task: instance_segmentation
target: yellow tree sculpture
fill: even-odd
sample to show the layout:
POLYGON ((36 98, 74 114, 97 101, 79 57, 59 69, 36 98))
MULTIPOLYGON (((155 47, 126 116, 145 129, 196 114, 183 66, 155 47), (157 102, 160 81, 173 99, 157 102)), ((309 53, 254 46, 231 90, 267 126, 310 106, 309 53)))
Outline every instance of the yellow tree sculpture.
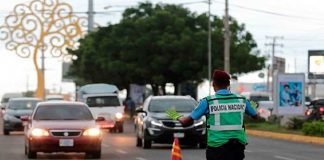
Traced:
POLYGON ((11 51, 15 51, 17 55, 23 58, 27 58, 32 57, 37 74, 37 89, 35 93, 35 97, 43 98, 45 89, 44 82, 44 76, 36 60, 41 56, 40 53, 44 53, 49 54, 55 57, 59 57, 68 55, 66 48, 75 49, 78 45, 77 41, 86 34, 84 30, 87 24, 86 18, 76 16, 73 12, 72 6, 59 0, 34 0, 27 4, 19 4, 15 6, 13 11, 5 18, 5 22, 3 26, 0 26, 0 40, 5 41, 6 48, 11 51))

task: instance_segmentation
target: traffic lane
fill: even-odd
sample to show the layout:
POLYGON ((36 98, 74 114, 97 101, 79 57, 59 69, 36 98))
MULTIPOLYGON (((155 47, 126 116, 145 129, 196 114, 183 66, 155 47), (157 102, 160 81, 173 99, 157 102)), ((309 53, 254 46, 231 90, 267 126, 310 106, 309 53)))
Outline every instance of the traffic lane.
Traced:
POLYGON ((289 160, 323 160, 324 158, 324 147, 323 145, 319 145, 300 143, 281 140, 267 138, 253 137, 250 136, 249 138, 248 136, 249 144, 246 148, 246 155, 247 159, 260 159, 262 158, 264 160, 269 159, 274 160, 278 159, 289 160))
MULTIPOLYGON (((141 148, 136 147, 135 141, 134 124, 129 121, 125 123, 125 133, 115 133, 111 134, 106 130, 103 131, 102 154, 102 159, 120 160, 128 160, 132 159, 137 160, 162 160, 169 159, 171 154, 171 145, 153 145, 152 149, 145 150, 141 148)), ((24 137, 23 132, 11 132, 9 136, 0 135, 0 160, 5 160, 9 159, 22 160, 27 159, 24 153, 24 137)), ((84 154, 74 153, 56 153, 52 154, 44 153, 38 153, 37 159, 84 159, 84 154)), ((201 159, 202 156, 204 156, 204 150, 198 149, 191 149, 187 147, 183 150, 184 157, 185 159, 192 160, 201 159)), ((0 127, 2 128, 2 124, 0 127)))
MULTIPOLYGON (((23 132, 11 132, 10 136, 4 136, 1 130, 0 139, 0 159, 3 160, 15 159, 16 160, 25 159, 24 152, 24 143, 23 132)), ((1 129, 2 131, 2 127, 1 125, 1 129)))
MULTIPOLYGON (((129 121, 125 122, 125 133, 114 133, 112 134, 104 131, 102 147, 102 159, 120 160, 162 160, 169 159, 171 154, 171 145, 167 145, 153 144, 153 149, 143 149, 135 146, 136 142, 133 123, 129 121)), ((291 142, 264 138, 253 137, 249 137, 249 144, 246 150, 246 159, 253 160, 272 160, 276 159, 293 160, 323 160, 323 146, 314 145, 291 142)), ((0 135, 0 159, 18 159, 27 159, 24 155, 24 147, 23 132, 17 132, 9 136, 0 135)), ((182 146, 183 159, 190 160, 205 159, 205 150, 187 147, 182 146)), ((65 154, 61 153, 55 154, 44 154, 42 153, 37 155, 39 159, 83 159, 85 154, 77 154, 73 153, 65 154)))
MULTIPOLYGON (((130 159, 139 160, 161 160, 170 159, 171 155, 172 145, 170 144, 157 144, 153 143, 151 149, 144 149, 140 147, 136 147, 136 137, 135 133, 134 124, 132 121, 126 121, 124 125, 125 131, 123 134, 117 133, 110 134, 110 133, 104 135, 105 137, 102 144, 104 157, 108 156, 110 160, 111 159, 119 159, 126 160, 130 159)), ((191 146, 181 146, 182 151, 183 159, 190 160, 204 159, 205 155, 205 149, 192 148, 191 146)))

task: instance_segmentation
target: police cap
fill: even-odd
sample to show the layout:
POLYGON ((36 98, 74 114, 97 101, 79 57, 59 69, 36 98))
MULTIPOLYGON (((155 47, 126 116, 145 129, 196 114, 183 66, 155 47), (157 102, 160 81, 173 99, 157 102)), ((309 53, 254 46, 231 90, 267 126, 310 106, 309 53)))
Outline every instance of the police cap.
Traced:
POLYGON ((215 69, 213 73, 213 80, 215 84, 220 85, 229 85, 230 83, 230 78, 231 78, 229 74, 226 72, 221 70, 215 69))

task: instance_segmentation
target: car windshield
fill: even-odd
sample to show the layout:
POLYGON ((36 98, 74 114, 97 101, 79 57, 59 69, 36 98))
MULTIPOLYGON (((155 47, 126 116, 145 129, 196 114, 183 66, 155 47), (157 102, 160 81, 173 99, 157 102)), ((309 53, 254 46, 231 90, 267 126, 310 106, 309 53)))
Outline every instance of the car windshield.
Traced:
POLYGON ((35 108, 37 104, 38 103, 41 101, 37 100, 18 100, 20 101, 16 100, 18 101, 10 101, 8 107, 9 109, 18 110, 31 110, 35 108))
POLYGON ((250 100, 255 102, 264 101, 269 101, 269 99, 270 101, 269 96, 250 96, 250 100))
POLYGON ((10 98, 3 98, 1 102, 2 103, 7 103, 8 102, 10 98))
POLYGON ((89 107, 107 107, 116 106, 120 106, 119 100, 117 96, 103 96, 99 97, 88 97, 86 103, 87 103, 89 107))
POLYGON ((310 102, 311 100, 311 98, 307 96, 306 95, 305 100, 306 102, 310 102))
POLYGON ((44 106, 39 106, 35 114, 33 119, 36 120, 91 120, 94 118, 93 117, 87 106, 83 105, 42 105, 44 106))
POLYGON ((194 109, 196 104, 194 100, 190 99, 153 99, 150 103, 148 110, 151 112, 164 112, 168 110, 169 109, 173 108, 178 112, 190 112, 194 109))
POLYGON ((324 105, 324 99, 321 99, 316 101, 316 105, 322 105, 320 106, 324 105))

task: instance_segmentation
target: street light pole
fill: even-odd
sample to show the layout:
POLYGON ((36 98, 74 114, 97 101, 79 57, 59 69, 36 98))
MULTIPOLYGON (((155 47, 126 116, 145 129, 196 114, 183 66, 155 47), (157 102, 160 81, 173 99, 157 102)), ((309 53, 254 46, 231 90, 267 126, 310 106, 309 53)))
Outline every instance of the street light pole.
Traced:
POLYGON ((94 7, 93 0, 88 0, 88 31, 93 31, 94 27, 94 7))
POLYGON ((43 76, 42 78, 43 84, 42 93, 43 91, 42 96, 43 100, 45 100, 46 96, 46 88, 45 83, 46 85, 45 80, 45 57, 44 48, 44 44, 43 42, 41 49, 41 68, 43 76))
POLYGON ((224 38, 224 70, 229 73, 230 73, 230 37, 229 22, 228 5, 228 0, 225 0, 225 9, 224 26, 225 31, 224 38))
POLYGON ((209 92, 207 93, 211 94, 211 71, 212 73, 211 68, 211 19, 210 21, 211 15, 211 0, 208 0, 208 72, 209 88, 209 92))

